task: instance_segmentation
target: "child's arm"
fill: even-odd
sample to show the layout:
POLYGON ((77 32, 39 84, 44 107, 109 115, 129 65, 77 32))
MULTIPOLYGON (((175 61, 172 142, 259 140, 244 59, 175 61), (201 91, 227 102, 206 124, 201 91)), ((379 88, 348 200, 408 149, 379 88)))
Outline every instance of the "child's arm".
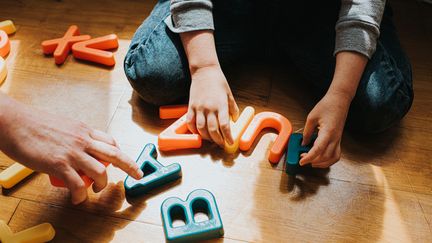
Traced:
POLYGON ((336 38, 335 45, 336 65, 332 83, 327 93, 308 115, 303 134, 304 136, 304 144, 307 144, 310 140, 312 134, 317 127, 319 130, 318 136, 311 151, 302 157, 300 164, 305 164, 310 163, 315 167, 327 167, 337 162, 340 158, 341 151, 340 147, 341 139, 350 104, 355 94, 362 75, 368 60, 372 56, 375 51, 377 40, 380 32, 379 29, 385 5, 385 0, 342 0, 340 14, 336 26, 336 38))
POLYGON ((191 84, 189 100, 189 106, 187 118, 190 130, 197 132, 205 139, 213 141, 219 145, 224 147, 224 139, 229 143, 233 142, 230 130, 229 120, 230 115, 235 119, 238 115, 238 108, 234 99, 227 81, 220 67, 216 51, 213 33, 214 29, 212 11, 212 0, 171 0, 171 15, 165 21, 168 27, 175 33, 179 33, 187 56, 191 75, 191 84))
POLYGON ((211 140, 222 147, 225 139, 230 144, 234 141, 231 135, 229 119, 230 115, 235 119, 238 115, 238 108, 226 79, 222 71, 217 57, 213 34, 212 30, 200 30, 198 31, 186 32, 180 34, 183 45, 188 59, 191 76, 191 84, 187 119, 189 128, 193 131, 199 132, 204 139, 211 140))
POLYGON ((338 161, 341 153, 340 145, 343 131, 350 104, 355 95, 358 85, 367 62, 367 58, 364 55, 353 52, 345 52, 339 52, 336 56, 336 68, 332 83, 326 94, 318 103, 308 115, 303 133, 304 137, 303 141, 303 145, 308 144, 316 128, 319 128, 318 136, 312 148, 300 161, 301 165, 310 163, 315 167, 326 168, 338 161))
POLYGON ((97 192, 103 189, 107 184, 107 176, 105 168, 98 160, 110 163, 120 168, 138 180, 142 176, 142 172, 134 161, 120 151, 112 137, 103 132, 92 129, 80 122, 67 118, 56 116, 40 111, 34 110, 12 99, 0 92, 0 150, 13 159, 34 170, 50 174, 63 180, 67 186, 71 190, 72 200, 74 204, 80 203, 87 198, 87 189, 76 170, 81 170, 94 180, 93 190, 97 192))

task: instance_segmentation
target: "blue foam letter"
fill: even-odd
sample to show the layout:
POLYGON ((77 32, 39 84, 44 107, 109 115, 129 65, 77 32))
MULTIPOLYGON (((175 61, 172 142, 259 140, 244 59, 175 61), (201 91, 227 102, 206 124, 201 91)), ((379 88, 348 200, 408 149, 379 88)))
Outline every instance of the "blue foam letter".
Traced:
POLYGON ((127 194, 132 196, 139 195, 145 193, 154 188, 172 181, 177 179, 181 177, 181 166, 177 163, 166 166, 164 166, 156 160, 157 156, 156 148, 154 144, 148 143, 144 148, 136 161, 138 165, 144 173, 144 177, 139 180, 135 180, 133 177, 127 176, 124 182, 124 186, 127 194))

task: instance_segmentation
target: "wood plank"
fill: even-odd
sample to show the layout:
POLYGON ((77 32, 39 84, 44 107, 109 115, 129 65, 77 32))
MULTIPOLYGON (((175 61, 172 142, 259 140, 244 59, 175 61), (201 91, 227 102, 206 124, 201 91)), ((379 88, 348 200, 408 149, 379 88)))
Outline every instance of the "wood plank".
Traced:
MULTIPOLYGON (((36 174, 0 196, 0 219, 8 221, 15 232, 45 221, 51 222, 57 230, 56 242, 87 242, 164 241, 160 218, 160 205, 166 197, 176 196, 184 199, 192 189, 207 188, 215 194, 226 230, 226 242, 238 240, 258 242, 315 241, 373 241, 432 242, 432 202, 432 165, 430 161, 431 141, 432 63, 429 23, 419 24, 431 12, 417 2, 393 0, 395 18, 403 45, 412 61, 416 97, 411 110, 401 123, 386 133, 376 136, 356 136, 348 133, 344 135, 342 147, 343 153, 341 161, 328 170, 322 170, 289 179, 283 172, 283 163, 273 167, 267 160, 268 150, 276 134, 265 132, 252 151, 229 157, 216 146, 205 143, 202 149, 160 154, 158 159, 164 164, 177 162, 182 165, 183 177, 181 181, 164 186, 140 197, 126 199, 122 183, 126 174, 110 166, 108 170, 110 185, 99 194, 90 193, 89 201, 79 206, 71 206, 67 189, 54 188, 49 183, 47 175, 36 174)), ((123 72, 122 62, 132 36, 136 29, 150 12, 156 1, 92 1, 76 0, 64 2, 26 0, 3 2, 0 11, 1 19, 14 19, 19 31, 11 37, 12 51, 8 57, 9 77, 0 89, 20 101, 51 112, 72 117, 113 134, 125 152, 135 158, 147 142, 156 143, 158 134, 173 121, 158 120, 157 108, 146 105, 134 95, 123 72), (61 36, 70 24, 79 24, 82 33, 98 36, 116 32, 120 39, 120 47, 115 52, 117 64, 112 70, 78 61, 71 57, 61 67, 55 66, 53 58, 42 56, 40 41, 61 36)), ((282 114, 291 120, 295 131, 301 131, 308 113, 315 103, 314 95, 306 91, 310 89, 294 69, 283 64, 269 65, 245 63, 226 69, 226 74, 240 107, 253 104, 257 111, 274 111, 282 114)), ((0 153, 0 171, 14 162, 0 153)))
MULTIPOLYGON (((14 232, 23 230, 41 223, 48 222, 52 224, 56 231, 56 236, 52 242, 163 242, 165 238, 162 226, 133 221, 112 217, 88 214, 77 209, 67 209, 55 206, 34 202, 24 200, 19 206, 9 225, 14 232)), ((211 242, 239 242, 235 240, 222 238, 211 242)))
POLYGON ((6 222, 7 224, 12 217, 20 201, 21 200, 16 198, 10 197, 6 197, 0 194, 0 220, 2 220, 6 222))
POLYGON ((418 194, 416 195, 419 201, 420 206, 424 214, 426 220, 428 224, 429 228, 432 234, 432 198, 428 195, 422 194, 418 194))
MULTIPOLYGON (((77 208, 98 215, 109 215, 120 218, 153 224, 160 225, 160 206, 163 200, 172 196, 183 198, 193 189, 205 188, 215 193, 228 238, 250 241, 282 241, 288 238, 299 241, 305 238, 313 240, 339 241, 381 239, 388 241, 403 239, 415 241, 432 238, 428 224, 415 196, 413 193, 393 190, 389 189, 385 180, 382 188, 320 177, 301 177, 296 180, 294 187, 289 185, 287 177, 278 170, 259 168, 253 173, 246 175, 236 168, 226 168, 219 164, 210 163, 207 159, 194 159, 181 163, 184 173, 181 183, 168 185, 154 191, 149 195, 126 200, 121 180, 125 178, 118 173, 110 173, 112 184, 100 194, 91 194, 89 201, 77 208)), ((46 187, 32 185, 12 193, 15 196, 71 208, 68 202, 68 197, 46 187), (40 190, 26 190, 40 187, 40 190)))

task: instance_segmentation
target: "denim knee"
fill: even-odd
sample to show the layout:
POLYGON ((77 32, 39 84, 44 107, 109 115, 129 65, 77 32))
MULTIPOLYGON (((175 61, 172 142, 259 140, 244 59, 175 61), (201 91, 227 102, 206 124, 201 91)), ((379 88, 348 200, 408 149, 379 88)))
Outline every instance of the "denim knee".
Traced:
POLYGON ((130 48, 125 58, 124 67, 126 75, 133 88, 145 102, 155 105, 163 105, 172 103, 186 97, 188 94, 190 83, 190 77, 184 55, 181 45, 175 42, 180 41, 170 36, 164 23, 161 23, 152 33, 148 39, 130 48))
POLYGON ((400 100, 398 106, 392 106, 393 102, 383 101, 381 100, 377 101, 372 98, 369 100, 365 100, 361 108, 355 108, 350 110, 350 114, 348 118, 347 127, 355 131, 361 132, 372 133, 378 133, 384 131, 392 126, 401 120, 405 115, 408 111, 412 103, 413 98, 410 96, 403 95, 400 100))
POLYGON ((403 71, 394 67, 381 68, 373 72, 369 75, 366 75, 368 80, 361 83, 357 92, 356 96, 352 102, 347 122, 347 127, 355 131, 370 133, 376 133, 384 131, 401 120, 409 110, 412 104, 413 100, 412 78, 410 69, 403 71))

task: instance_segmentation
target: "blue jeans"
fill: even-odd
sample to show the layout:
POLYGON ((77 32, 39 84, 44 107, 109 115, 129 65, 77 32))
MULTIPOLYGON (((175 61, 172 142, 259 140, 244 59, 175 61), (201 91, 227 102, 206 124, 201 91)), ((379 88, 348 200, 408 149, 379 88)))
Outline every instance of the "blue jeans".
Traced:
MULTIPOLYGON (((253 59, 274 60, 278 58, 290 60, 321 94, 325 93, 331 83, 335 66, 334 48, 335 34, 334 27, 338 17, 340 1, 319 1, 311 8, 311 4, 272 0, 262 2, 247 0, 213 0, 214 5, 215 41, 219 60, 222 65, 253 59)), ((400 45, 392 19, 392 11, 387 5, 381 25, 381 34, 378 41, 376 51, 368 63, 362 77, 347 118, 347 126, 355 130, 367 132, 380 132, 398 122, 408 112, 413 100, 412 76, 410 64, 400 45)), ((125 73, 132 86, 144 101, 156 105, 169 104, 188 97, 191 80, 187 60, 179 35, 170 31, 163 21, 170 13, 168 0, 160 0, 150 15, 137 30, 133 38, 124 63, 125 73)))

